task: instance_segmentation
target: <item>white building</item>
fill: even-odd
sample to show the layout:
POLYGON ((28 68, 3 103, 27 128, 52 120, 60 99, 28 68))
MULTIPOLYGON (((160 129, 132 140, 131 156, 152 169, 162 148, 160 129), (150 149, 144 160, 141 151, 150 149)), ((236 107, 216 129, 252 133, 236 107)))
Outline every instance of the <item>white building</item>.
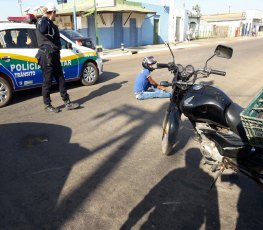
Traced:
POLYGON ((221 14, 205 15, 201 17, 199 31, 199 38, 206 37, 230 37, 245 36, 252 35, 253 31, 254 33, 259 34, 260 27, 262 24, 262 20, 263 14, 261 10, 247 10, 246 12, 228 13, 221 14))

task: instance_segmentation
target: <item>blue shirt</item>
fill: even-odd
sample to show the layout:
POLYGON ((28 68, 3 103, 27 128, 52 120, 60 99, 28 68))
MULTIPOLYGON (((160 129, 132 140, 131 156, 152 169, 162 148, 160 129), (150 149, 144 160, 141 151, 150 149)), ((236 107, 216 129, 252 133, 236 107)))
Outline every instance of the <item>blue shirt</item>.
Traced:
POLYGON ((147 78, 150 76, 150 72, 149 70, 144 68, 137 76, 135 81, 134 88, 134 92, 138 92, 147 91, 147 90, 151 85, 147 78))

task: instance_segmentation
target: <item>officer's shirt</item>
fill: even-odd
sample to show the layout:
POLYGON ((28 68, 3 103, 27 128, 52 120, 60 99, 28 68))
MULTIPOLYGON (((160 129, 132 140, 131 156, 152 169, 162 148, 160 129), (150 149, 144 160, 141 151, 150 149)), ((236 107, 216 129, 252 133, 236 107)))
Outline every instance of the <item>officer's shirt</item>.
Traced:
POLYGON ((38 21, 37 25, 37 36, 39 47, 43 47, 43 45, 50 45, 54 48, 60 50, 61 48, 60 35, 58 27, 48 18, 45 16, 44 16, 38 21), (41 34, 42 35, 38 34, 39 31, 41 34))

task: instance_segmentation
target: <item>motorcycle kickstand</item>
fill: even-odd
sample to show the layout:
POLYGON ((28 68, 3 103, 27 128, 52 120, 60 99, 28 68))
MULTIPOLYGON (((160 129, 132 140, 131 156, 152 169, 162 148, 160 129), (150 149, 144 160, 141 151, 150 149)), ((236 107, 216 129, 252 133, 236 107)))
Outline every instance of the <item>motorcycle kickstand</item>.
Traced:
POLYGON ((211 185, 209 191, 210 192, 214 186, 217 180, 222 174, 226 168, 224 164, 220 167, 220 168, 215 178, 214 179, 214 180, 211 185))

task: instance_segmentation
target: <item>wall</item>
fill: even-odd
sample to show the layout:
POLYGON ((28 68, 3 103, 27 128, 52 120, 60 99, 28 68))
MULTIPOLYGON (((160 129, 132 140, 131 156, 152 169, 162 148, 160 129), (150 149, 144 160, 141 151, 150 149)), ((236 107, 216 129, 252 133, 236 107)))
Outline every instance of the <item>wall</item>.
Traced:
POLYGON ((169 7, 165 7, 161 5, 150 4, 146 4, 142 3, 142 6, 150 10, 157 12, 156 15, 147 15, 142 25, 142 45, 153 44, 153 42, 154 36, 153 38, 154 30, 154 19, 159 20, 158 37, 158 42, 159 44, 163 43, 168 40, 168 35, 169 35, 168 31, 169 21, 169 7))
POLYGON ((184 9, 175 9, 175 14, 179 21, 179 26, 177 28, 176 35, 176 41, 184 41, 186 38, 186 32, 188 31, 189 23, 189 19, 187 15, 187 11, 183 8, 184 9))
MULTIPOLYGON (((175 41, 175 21, 176 17, 174 14, 172 20, 170 13, 170 2, 174 4, 175 0, 131 0, 131 2, 140 3, 145 8, 156 12, 157 15, 133 13, 131 15, 128 13, 111 13, 103 14, 101 19, 98 13, 97 21, 99 40, 99 44, 103 46, 103 48, 120 48, 122 43, 124 43, 125 47, 148 45, 156 43, 159 44, 169 40, 175 41)), ((91 37, 96 44, 94 17, 91 15, 85 18, 83 17, 78 17, 78 21, 77 28, 83 35, 91 37)), ((182 27, 180 37, 184 38, 184 24, 180 22, 180 27, 182 27)), ((185 15, 179 17, 184 21, 185 15)))
POLYGON ((84 36, 89 37, 87 27, 88 29, 88 22, 87 17, 83 17, 79 16, 78 18, 77 16, 77 28, 78 32, 79 32, 84 36))
POLYGON ((124 37, 123 40, 124 46, 139 46, 143 44, 142 39, 142 25, 144 21, 145 15, 145 14, 132 13, 131 15, 127 13, 124 13, 123 16, 122 24, 123 26, 123 33, 124 37))
MULTIPOLYGON (((128 13, 103 13, 101 17, 98 13, 97 20, 99 40, 99 44, 106 48, 120 48, 122 43, 124 43, 125 47, 136 46, 147 44, 151 44, 153 42, 147 43, 144 42, 152 41, 152 34, 151 32, 149 37, 149 30, 151 30, 153 25, 151 24, 147 25, 148 23, 145 24, 148 28, 146 32, 142 33, 142 26, 144 23, 145 18, 145 14, 132 13, 131 15, 128 13)), ((91 14, 86 21, 83 17, 81 20, 77 20, 82 24, 78 24, 78 30, 84 35, 86 34, 93 39, 94 43, 96 43, 95 31, 94 24, 94 18, 91 14)))
POLYGON ((259 30, 260 26, 262 23, 263 13, 262 15, 263 10, 247 10, 245 13, 245 19, 235 20, 231 21, 229 20, 221 21, 209 22, 201 21, 200 24, 199 36, 200 38, 204 37, 225 36, 231 37, 244 36, 251 36, 253 31, 254 33, 255 31, 255 35, 261 35, 260 31, 259 30))
MULTIPOLYGON (((112 13, 106 13, 101 16, 98 15, 97 20, 97 24, 99 29, 98 32, 99 40, 99 44, 103 44, 103 47, 106 48, 110 48, 114 47, 114 28, 115 22, 113 22, 114 20, 114 14, 112 13)), ((116 21, 120 20, 122 19, 116 19, 116 21)))
POLYGON ((69 16, 59 16, 55 18, 55 23, 59 28, 64 29, 71 29, 73 25, 72 26, 71 17, 69 16))

